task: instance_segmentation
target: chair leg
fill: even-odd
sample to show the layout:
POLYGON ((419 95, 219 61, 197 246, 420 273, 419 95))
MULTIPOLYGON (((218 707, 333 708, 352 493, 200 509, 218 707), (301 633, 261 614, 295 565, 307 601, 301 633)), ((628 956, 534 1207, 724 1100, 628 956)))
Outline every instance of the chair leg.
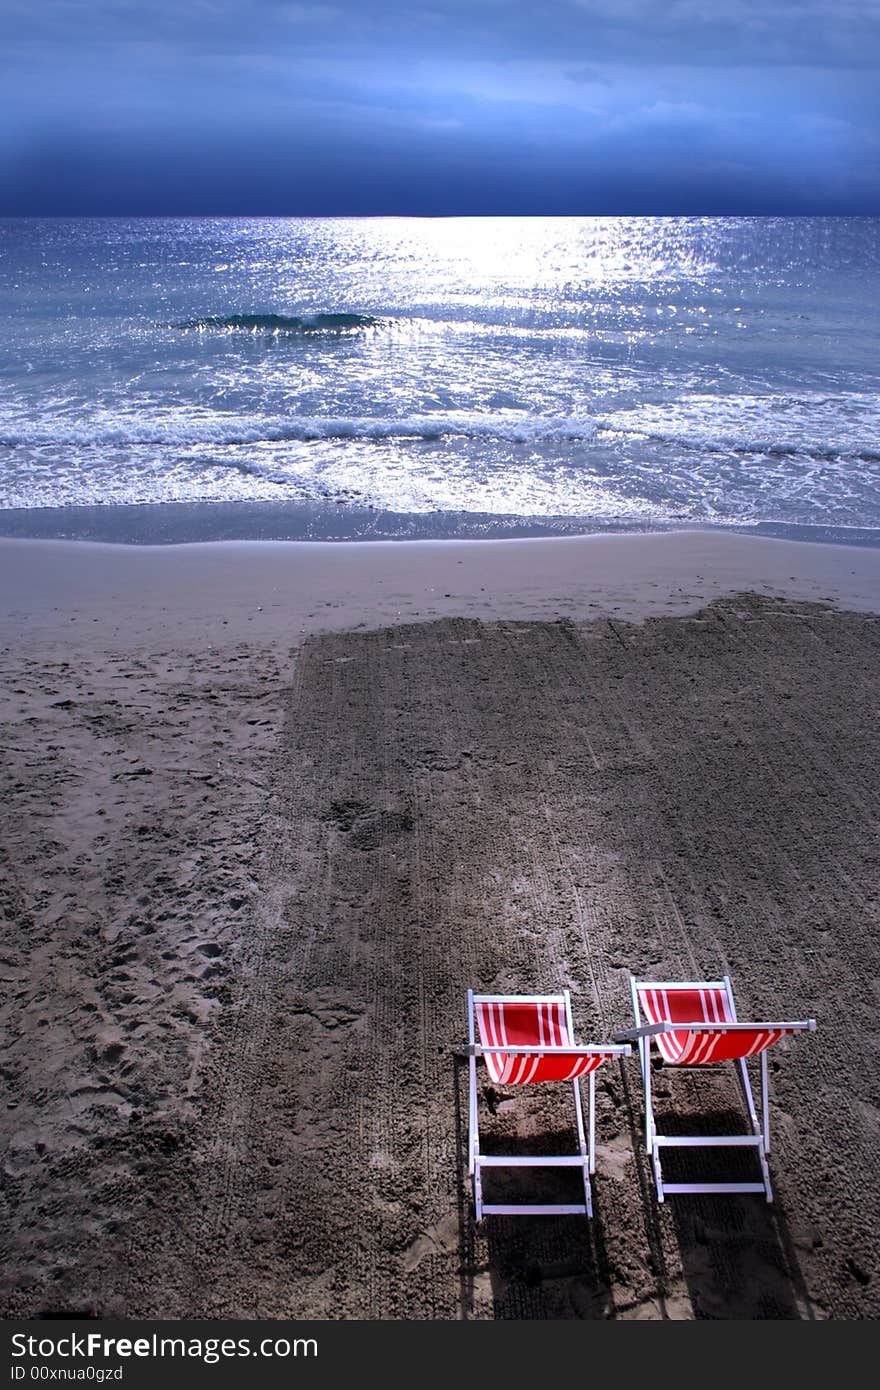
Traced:
POLYGON ((482 1185, 480 1165, 476 1163, 474 1171, 474 1197, 476 1222, 481 1222, 483 1218, 482 1185))
POLYGON ((592 1175, 596 1170, 595 1141, 595 1073, 590 1071, 589 1076, 589 1170, 592 1175))
POLYGON ((767 1049, 761 1053, 761 1079, 763 1132, 765 1153, 769 1154, 770 1150, 769 1117, 769 1094, 767 1049))
POLYGON ((651 1158, 658 1203, 663 1203, 665 1199, 659 1148, 655 1142, 656 1128, 653 1113, 653 1104, 651 1078, 650 1042, 646 1039, 639 1039, 639 1051, 644 1093, 645 1115, 645 1141, 647 1154, 651 1158))
POLYGON ((479 1146, 478 1121, 478 1101, 476 1067, 476 1059, 472 1050, 475 1042, 474 992, 470 988, 467 993, 468 1029, 468 1040, 471 1050, 469 1058, 468 1127, 468 1175, 473 1179, 475 1204, 477 1211, 477 1219, 480 1220, 481 1204, 479 1193, 479 1172, 477 1171, 476 1158, 479 1146))
MULTIPOLYGON (((577 1134, 579 1151, 583 1160, 583 1176, 586 1212, 587 1217, 592 1218, 592 1203, 590 1173, 594 1170, 592 1166, 592 1140, 594 1124, 593 1115, 594 1094, 591 1086, 589 1091, 588 1108, 588 1132, 590 1136, 589 1145, 585 1133, 582 1098, 578 1079, 572 1082, 573 1088, 577 1134)), ((590 1073, 590 1083, 594 1078, 590 1073)))
POLYGON ((480 1140, 480 1132, 477 1125, 477 1063, 472 1055, 468 1064, 467 1091, 467 1171, 469 1176, 474 1177, 474 1160, 480 1140))
POLYGON ((744 1058, 739 1058, 737 1062, 741 1085, 752 1129, 756 1135, 761 1133, 761 1127, 759 1123, 746 1062, 744 1058))
POLYGON ((652 1154, 651 1153, 657 1199, 659 1204, 664 1203, 665 1197, 660 1159, 659 1147, 655 1145, 652 1154))
POLYGON ((767 1157, 769 1150, 769 1124, 767 1050, 760 1054, 761 1090, 761 1118, 759 1122, 748 1071, 745 1059, 738 1059, 738 1068, 751 1124, 754 1134, 759 1137, 758 1156, 761 1168, 767 1203, 774 1201, 767 1157))
POLYGON ((585 1133, 582 1100, 578 1080, 574 1080, 572 1084, 576 1119, 576 1130, 579 1152, 583 1157, 588 1158, 588 1151, 585 1133))
POLYGON ((591 1184, 587 1166, 585 1166, 583 1172, 584 1193, 585 1199, 586 1215, 587 1219, 592 1219, 593 1214, 591 1184))
POLYGON ((654 1126, 652 1106, 650 1060, 649 1040, 640 1039, 639 1045, 644 1094, 645 1112, 645 1136, 646 1150, 649 1155, 653 1153, 653 1136, 654 1126))
POLYGON ((769 1097, 767 1051, 765 1050, 761 1055, 762 1128, 762 1136, 763 1142, 759 1152, 764 1180, 767 1202, 772 1203, 773 1195, 767 1158, 769 1151, 769 1097))
POLYGON ((471 1056, 469 1063, 469 1173, 472 1179, 476 1221, 480 1222, 483 1218, 482 1178, 479 1160, 480 1150, 478 1112, 478 1093, 475 1057, 471 1056))

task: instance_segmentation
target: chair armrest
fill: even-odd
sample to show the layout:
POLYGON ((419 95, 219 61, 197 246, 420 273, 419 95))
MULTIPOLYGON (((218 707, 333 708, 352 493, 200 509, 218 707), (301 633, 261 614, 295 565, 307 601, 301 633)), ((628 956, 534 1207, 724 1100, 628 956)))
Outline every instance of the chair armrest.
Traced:
POLYGON ((524 1046, 500 1044, 496 1046, 484 1046, 480 1044, 455 1046, 451 1049, 460 1055, 477 1057, 487 1054, 557 1056, 624 1056, 632 1053, 629 1045, 620 1046, 615 1044, 601 1045, 566 1046, 524 1046))
POLYGON ((815 1031, 817 1026, 815 1018, 800 1021, 748 1022, 675 1022, 665 1021, 622 1031, 613 1035, 615 1041, 629 1040, 634 1041, 655 1036, 669 1032, 702 1032, 725 1033, 748 1031, 767 1031, 780 1030, 784 1032, 807 1031, 815 1031))
MULTIPOLYGON (((613 1036, 615 1042, 636 1042, 646 1037, 652 1037, 670 1030, 674 1027, 665 1021, 617 1032, 613 1036)), ((684 1025, 675 1025, 680 1028, 684 1025)))
POLYGON ((475 1056, 483 1055, 487 1053, 513 1055, 563 1056, 628 1055, 631 1051, 631 1047, 612 1044, 604 1045, 559 1046, 537 1045, 508 1045, 486 1046, 475 1044, 472 1051, 475 1056))

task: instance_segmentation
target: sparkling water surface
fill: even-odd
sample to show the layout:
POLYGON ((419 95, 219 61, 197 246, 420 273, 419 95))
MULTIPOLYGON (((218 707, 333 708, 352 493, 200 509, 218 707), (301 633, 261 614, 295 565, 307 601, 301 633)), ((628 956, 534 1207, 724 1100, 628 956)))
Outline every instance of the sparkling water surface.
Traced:
POLYGON ((348 506, 420 517, 420 531, 448 517, 566 520, 582 530, 693 525, 880 530, 880 222, 876 219, 369 219, 15 220, 0 222, 0 510, 182 503, 261 503, 348 506))

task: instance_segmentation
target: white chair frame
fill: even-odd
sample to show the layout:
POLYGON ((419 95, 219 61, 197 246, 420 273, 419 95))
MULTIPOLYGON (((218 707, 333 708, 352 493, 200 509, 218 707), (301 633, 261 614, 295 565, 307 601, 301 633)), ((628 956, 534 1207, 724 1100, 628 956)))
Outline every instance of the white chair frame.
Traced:
POLYGON ((482 1154, 480 1148, 476 1060, 486 1052, 520 1055, 623 1056, 631 1053, 630 1045, 546 1046, 497 1046, 487 1049, 476 1041, 475 1005, 483 1003, 537 1003, 564 1004, 569 1039, 574 1037, 569 990, 556 995, 483 995, 468 989, 469 1124, 469 1175, 472 1180, 477 1222, 489 1215, 583 1215, 592 1218, 592 1192, 590 1178, 595 1171, 595 1070, 588 1072, 588 1124, 585 1132, 582 1098, 578 1078, 572 1080, 578 1153, 573 1155, 547 1156, 510 1156, 482 1154), (584 1192, 584 1203, 536 1203, 514 1204, 484 1203, 482 1193, 482 1170, 488 1168, 577 1168, 581 1170, 584 1192))
MULTIPOLYGON (((658 1134, 653 1108, 651 1081, 651 1039, 664 1032, 726 1032, 781 1029, 788 1033, 816 1029, 816 1020, 758 1023, 738 1021, 730 979, 727 975, 720 981, 681 981, 675 982, 643 980, 631 976, 630 983, 636 1028, 615 1034, 616 1041, 626 1039, 637 1042, 645 1099, 645 1142, 653 1167, 658 1202, 663 1203, 666 1195, 712 1193, 763 1193, 768 1203, 774 1199, 768 1162, 770 1147, 767 1047, 759 1054, 761 1103, 759 1118, 745 1058, 728 1059, 734 1064, 745 1103, 751 1134, 673 1136, 658 1134), (670 1183, 664 1179, 661 1164, 661 1149, 690 1147, 753 1147, 759 1160, 762 1178, 761 1182, 670 1183), (642 1024, 638 996, 639 987, 658 989, 706 988, 726 991, 732 1022, 714 1023, 670 1023, 642 1024)), ((666 1069, 670 1074, 677 1070, 699 1070, 726 1065, 721 1061, 689 1067, 669 1065, 666 1069)))

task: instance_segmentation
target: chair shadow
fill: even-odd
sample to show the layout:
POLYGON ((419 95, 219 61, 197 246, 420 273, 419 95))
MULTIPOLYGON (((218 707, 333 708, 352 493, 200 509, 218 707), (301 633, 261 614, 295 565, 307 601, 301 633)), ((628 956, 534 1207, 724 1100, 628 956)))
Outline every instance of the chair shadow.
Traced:
MULTIPOLYGON (((634 1101, 629 1077, 623 1076, 624 1093, 643 1204, 646 1239, 658 1272, 658 1289, 667 1298, 672 1288, 667 1262, 663 1254, 664 1228, 672 1227, 694 1316, 707 1319, 765 1320, 813 1319, 817 1316, 797 1258, 786 1215, 777 1198, 770 1204, 760 1194, 669 1194, 663 1203, 658 1202, 652 1165, 645 1148, 641 1086, 634 1101)), ((760 1181, 760 1168, 754 1150, 712 1148, 663 1150, 663 1172, 668 1181, 760 1181)), ((744 1111, 715 1108, 700 1116, 700 1133, 747 1133, 744 1111)), ((672 1112, 663 1116, 662 1128, 665 1133, 686 1133, 693 1123, 672 1112)), ((774 1175, 770 1153, 771 1182, 774 1175)))
MULTIPOLYGON (((457 1059, 454 1071, 456 1146, 456 1189, 460 1238, 460 1316, 466 1320, 486 1314, 476 1311, 491 1302, 494 1318, 538 1320, 609 1318, 614 1316, 612 1277, 603 1235, 601 1200, 595 1181, 592 1186, 593 1216, 485 1217, 480 1229, 475 1221, 471 1181, 467 1168, 467 1063, 457 1059), (477 1250, 479 1231, 486 1247, 486 1259, 477 1250)), ((583 1202, 583 1188, 579 1171, 530 1169, 492 1170, 484 1180, 493 1184, 492 1200, 507 1201, 583 1202)), ((503 1151, 511 1155, 572 1153, 575 1142, 573 1129, 549 1128, 539 1135, 503 1139, 503 1151)))

